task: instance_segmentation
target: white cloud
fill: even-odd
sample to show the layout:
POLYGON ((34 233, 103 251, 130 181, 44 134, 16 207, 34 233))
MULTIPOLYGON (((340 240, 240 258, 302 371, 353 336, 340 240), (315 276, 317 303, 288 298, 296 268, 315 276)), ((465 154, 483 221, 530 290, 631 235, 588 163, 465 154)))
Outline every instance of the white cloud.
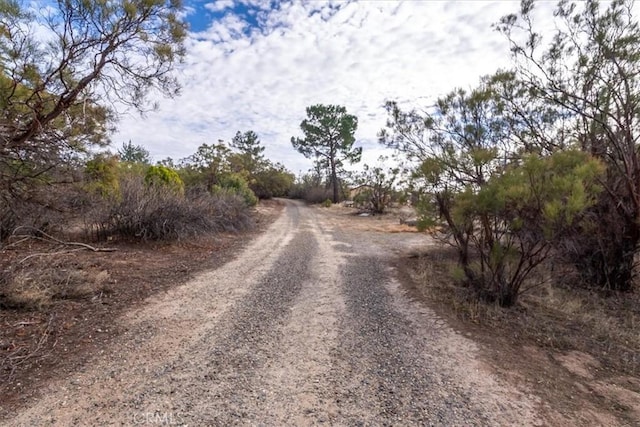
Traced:
MULTIPOLYGON (((231 138, 236 131, 255 130, 267 148, 267 153, 273 160, 282 162, 294 172, 306 171, 312 164, 291 148, 290 136, 300 136, 299 123, 305 118, 305 107, 318 103, 343 105, 359 118, 358 144, 364 147, 364 161, 374 162, 383 149, 378 145, 376 135, 387 119, 382 106, 386 99, 394 99, 406 106, 424 106, 456 87, 469 87, 476 84, 479 77, 509 64, 508 42, 490 26, 503 15, 517 11, 518 2, 488 1, 368 1, 356 2, 317 1, 284 3, 276 10, 263 9, 258 18, 263 24, 262 30, 249 31, 248 23, 230 12, 201 33, 192 34, 188 42, 188 55, 180 73, 183 89, 181 98, 160 101, 160 110, 142 119, 136 116, 124 117, 113 140, 116 145, 128 140, 146 146, 157 159, 170 156, 176 159, 188 156, 201 144, 231 138)), ((227 2, 208 3, 207 8, 228 8, 227 2)))
POLYGON ((212 12, 219 12, 224 10, 228 8, 232 8, 234 5, 234 1, 232 0, 219 0, 212 2, 204 4, 204 8, 212 12))

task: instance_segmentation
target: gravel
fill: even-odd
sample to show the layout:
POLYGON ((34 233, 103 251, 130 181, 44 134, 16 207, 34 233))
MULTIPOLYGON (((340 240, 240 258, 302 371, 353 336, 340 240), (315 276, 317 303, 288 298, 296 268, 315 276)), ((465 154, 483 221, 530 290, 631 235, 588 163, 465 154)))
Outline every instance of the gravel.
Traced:
MULTIPOLYGON (((101 354, 97 354, 85 370, 50 384, 43 396, 3 425, 188 425, 192 426, 263 425, 538 425, 535 397, 497 380, 480 362, 475 344, 451 330, 427 308, 407 299, 387 262, 403 243, 402 236, 349 230, 335 223, 321 210, 288 200, 285 213, 252 245, 230 263, 150 301, 144 306, 115 321, 127 332, 101 354)), ((411 245, 419 244, 413 235, 411 245)))
POLYGON ((356 415, 344 416, 349 425, 360 425, 365 414, 372 423, 384 425, 398 425, 404 423, 427 425, 488 425, 490 421, 471 405, 468 392, 437 366, 432 365, 422 355, 429 352, 429 342, 420 339, 415 332, 414 325, 392 307, 390 295, 382 284, 388 275, 377 257, 352 257, 343 272, 347 313, 341 323, 342 332, 336 354, 336 363, 332 378, 340 399, 346 408, 358 408, 356 415))

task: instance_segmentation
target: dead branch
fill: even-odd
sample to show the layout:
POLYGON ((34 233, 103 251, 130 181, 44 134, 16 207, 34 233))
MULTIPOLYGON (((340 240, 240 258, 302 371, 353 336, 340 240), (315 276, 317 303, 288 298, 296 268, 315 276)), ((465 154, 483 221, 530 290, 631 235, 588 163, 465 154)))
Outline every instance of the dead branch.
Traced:
POLYGON ((17 246, 26 241, 30 239, 30 236, 28 236, 10 244, 5 245, 5 246, 0 248, 0 249, 5 250, 9 249, 12 247, 17 246))
POLYGON ((74 249, 66 250, 62 251, 50 252, 34 253, 27 256, 18 262, 18 264, 21 264, 32 258, 40 256, 49 256, 62 255, 76 252, 84 250, 84 248, 78 248, 74 249))
MULTIPOLYGON (((31 238, 51 243, 55 243, 59 244, 63 246, 77 246, 95 252, 113 252, 118 250, 115 248, 100 248, 89 245, 85 243, 79 242, 71 242, 63 241, 52 236, 41 230, 34 227, 26 226, 20 226, 14 230, 13 235, 20 236, 24 234, 17 234, 18 230, 27 230, 33 233, 37 233, 34 235, 26 235, 26 238, 31 238)), ((19 241, 23 241, 23 239, 19 241)))
POLYGON ((29 352, 24 353, 24 348, 20 347, 9 354, 6 358, 7 366, 4 368, 9 370, 8 379, 9 382, 13 380, 16 371, 19 366, 25 363, 32 358, 39 354, 50 336, 52 329, 52 324, 54 316, 51 315, 44 330, 33 348, 28 351, 29 352))

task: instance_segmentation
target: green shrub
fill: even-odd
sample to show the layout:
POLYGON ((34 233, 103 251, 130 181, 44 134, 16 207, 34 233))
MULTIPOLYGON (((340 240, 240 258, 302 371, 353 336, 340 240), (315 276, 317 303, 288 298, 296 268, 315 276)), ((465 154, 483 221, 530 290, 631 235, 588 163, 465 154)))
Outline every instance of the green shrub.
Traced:
POLYGON ((176 171, 168 167, 160 165, 151 166, 146 170, 144 181, 148 186, 165 187, 178 194, 184 194, 184 183, 176 171))
POLYGON ((260 171, 254 174, 254 178, 250 184, 250 187, 257 197, 261 199, 268 199, 274 197, 280 197, 285 196, 290 192, 295 180, 295 176, 283 169, 279 169, 271 166, 270 168, 260 171))
POLYGON ((326 199, 322 204, 322 206, 326 208, 330 208, 332 206, 332 202, 331 199, 326 199))
POLYGON ((250 189, 246 180, 240 175, 236 173, 231 173, 229 174, 225 174, 218 178, 218 183, 213 188, 213 192, 216 194, 227 194, 236 195, 242 198, 248 206, 254 206, 258 203, 258 199, 251 189, 250 189))
POLYGON ((107 198, 116 198, 120 196, 119 167, 117 157, 107 154, 98 154, 92 159, 88 161, 85 166, 85 173, 88 179, 86 188, 89 192, 94 193, 107 198))

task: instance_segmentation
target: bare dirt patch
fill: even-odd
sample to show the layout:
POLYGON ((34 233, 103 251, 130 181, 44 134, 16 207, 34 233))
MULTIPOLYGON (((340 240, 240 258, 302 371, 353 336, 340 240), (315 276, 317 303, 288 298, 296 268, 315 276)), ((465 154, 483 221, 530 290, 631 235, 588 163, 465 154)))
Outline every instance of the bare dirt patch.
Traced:
POLYGON ((505 309, 476 302, 466 294, 466 289, 456 286, 451 277, 450 271, 455 262, 455 253, 448 249, 432 247, 418 256, 399 258, 397 265, 408 293, 431 306, 455 328, 479 343, 483 353, 494 371, 514 384, 533 389, 542 399, 545 419, 549 425, 640 425, 640 389, 637 377, 640 372, 640 338, 637 333, 637 321, 640 317, 640 294, 596 294, 591 291, 554 285, 543 286, 523 296, 517 307, 505 309))
POLYGON ((108 346, 110 341, 121 333, 114 325, 114 320, 120 313, 142 302, 152 295, 166 291, 186 281, 200 271, 216 268, 224 263, 275 220, 282 208, 278 202, 270 201, 259 204, 254 213, 255 229, 251 232, 225 233, 174 243, 156 243, 108 242, 108 246, 118 250, 114 252, 77 251, 69 253, 51 254, 51 247, 42 242, 32 241, 3 250, 0 254, 0 418, 5 418, 11 410, 33 399, 44 382, 52 378, 64 377, 81 368, 92 354, 108 346))
POLYGON ((404 221, 415 216, 413 208, 403 206, 389 208, 387 213, 381 214, 374 214, 351 207, 347 207, 340 204, 335 204, 330 207, 326 207, 318 208, 332 217, 333 221, 344 227, 354 230, 393 233, 418 233, 417 227, 407 225, 404 221))

